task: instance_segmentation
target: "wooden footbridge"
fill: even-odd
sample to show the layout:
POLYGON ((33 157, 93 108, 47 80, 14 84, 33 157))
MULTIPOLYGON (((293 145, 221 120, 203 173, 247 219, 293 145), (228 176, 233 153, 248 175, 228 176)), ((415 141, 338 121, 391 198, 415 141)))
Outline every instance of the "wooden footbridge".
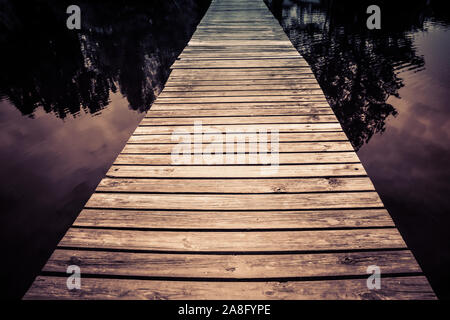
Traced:
POLYGON ((191 40, 174 65, 166 86, 82 211, 24 297, 28 299, 434 299, 434 294, 416 261, 396 228, 335 116, 308 65, 295 49, 262 0, 214 0, 191 40), (171 154, 177 143, 171 134, 176 130, 194 133, 193 125, 200 122, 210 132, 226 132, 231 136, 265 129, 279 131, 279 168, 261 175, 263 164, 252 162, 249 151, 236 164, 174 164, 171 154), (81 270, 81 289, 69 290, 66 285, 68 265, 78 265, 81 270), (377 265, 381 272, 381 289, 369 289, 367 267, 377 265))

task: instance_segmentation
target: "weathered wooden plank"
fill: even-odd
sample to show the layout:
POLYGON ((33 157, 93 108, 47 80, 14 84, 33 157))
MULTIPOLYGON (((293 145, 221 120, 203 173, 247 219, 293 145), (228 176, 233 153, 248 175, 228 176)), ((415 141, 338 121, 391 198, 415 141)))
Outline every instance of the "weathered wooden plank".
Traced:
POLYGON ((311 78, 301 78, 301 76, 290 79, 290 81, 286 81, 285 79, 249 79, 245 80, 229 79, 221 79, 201 80, 191 79, 183 81, 179 79, 175 80, 170 79, 166 84, 165 88, 168 90, 176 90, 180 87, 199 86, 205 87, 214 86, 230 87, 231 86, 273 86, 277 85, 284 86, 297 86, 315 86, 315 80, 311 78))
MULTIPOLYGON (((356 163, 360 160, 354 152, 323 152, 321 153, 279 153, 279 165, 288 164, 301 164, 324 163, 356 163)), ((118 158, 115 160, 114 164, 121 165, 129 164, 130 165, 136 164, 137 165, 175 165, 174 160, 170 154, 119 154, 118 158)), ((260 164, 260 159, 249 155, 250 154, 244 154, 244 159, 238 161, 248 164, 260 164)), ((219 163, 224 160, 221 155, 214 156, 214 155, 209 158, 210 162, 219 163)))
MULTIPOLYGON (((215 40, 232 41, 243 41, 243 42, 260 40, 267 41, 279 41, 279 36, 275 34, 265 33, 261 32, 253 35, 249 34, 234 34, 230 32, 228 33, 224 33, 217 36, 215 40)), ((199 42, 208 41, 209 36, 205 33, 194 36, 191 39, 192 43, 199 42)))
MULTIPOLYGON (((210 126, 206 125, 202 127, 203 132, 216 133, 248 133, 265 131, 270 132, 277 130, 284 133, 293 132, 306 132, 339 131, 343 130, 337 121, 336 123, 307 123, 285 124, 260 124, 256 125, 246 124, 212 125, 210 126)), ((135 134, 170 134, 175 131, 178 134, 185 132, 194 133, 194 126, 185 126, 180 128, 180 126, 140 126, 135 130, 135 134)))
POLYGON ((234 60, 238 59, 243 60, 261 60, 284 59, 298 59, 299 55, 295 54, 283 53, 279 53, 275 55, 264 54, 258 55, 256 53, 252 54, 248 53, 242 54, 236 54, 232 56, 225 54, 216 53, 215 56, 208 57, 201 54, 192 53, 190 54, 187 53, 182 56, 180 55, 177 60, 181 60, 185 62, 192 62, 198 63, 199 61, 208 60, 214 61, 215 60, 234 60))
MULTIPOLYGON (((206 168, 203 166, 187 165, 179 166, 145 166, 123 165, 113 165, 108 172, 106 176, 113 177, 128 177, 151 178, 263 178, 272 177, 276 178, 297 177, 326 177, 349 176, 356 176, 367 175, 361 163, 353 163, 351 164, 320 164, 282 165, 278 166, 272 165, 210 165, 206 168)), ((190 158, 192 163, 202 164, 206 161, 201 153, 197 159, 194 155, 190 158)), ((239 158, 235 161, 239 164, 239 158)), ((222 163, 226 163, 224 159, 222 163)))
POLYGON ((154 277, 237 279, 266 279, 318 277, 335 276, 367 276, 367 266, 376 265, 382 270, 383 274, 414 273, 420 273, 421 271, 410 251, 406 250, 392 251, 340 253, 310 254, 296 254, 288 255, 284 254, 264 255, 232 255, 174 254, 135 253, 125 252, 96 252, 81 250, 56 250, 44 267, 43 271, 50 272, 66 273, 67 267, 76 261, 85 274, 154 277))
POLYGON ((326 102, 307 102, 303 101, 297 102, 261 102, 246 102, 224 103, 213 103, 209 104, 195 103, 187 103, 189 104, 177 103, 171 104, 155 102, 152 106, 151 112, 152 111, 190 110, 197 110, 201 112, 204 110, 221 110, 217 112, 222 112, 222 110, 248 110, 252 109, 261 110, 279 109, 284 107, 287 108, 297 108, 304 109, 311 108, 312 112, 316 109, 326 107, 326 102))
POLYGON ((236 69, 222 68, 216 68, 213 70, 197 68, 195 69, 174 69, 171 73, 171 77, 175 77, 182 76, 189 80, 189 76, 197 78, 203 76, 207 77, 210 76, 225 75, 248 76, 262 76, 268 78, 279 78, 284 76, 295 75, 308 74, 313 77, 311 70, 308 66, 300 66, 302 67, 278 68, 261 68, 263 67, 244 68, 244 67, 236 69))
POLYGON ((325 96, 321 95, 277 95, 259 95, 237 96, 205 97, 190 97, 186 96, 182 97, 172 97, 169 99, 163 99, 163 98, 156 100, 160 103, 172 104, 187 103, 222 103, 245 102, 297 102, 301 101, 316 102, 326 102, 325 96))
POLYGON ((330 280, 310 281, 268 282, 218 282, 184 281, 138 280, 114 279, 96 279, 89 278, 83 279, 83 287, 79 290, 68 290, 66 284, 66 277, 49 277, 39 276, 26 295, 25 299, 123 299, 149 300, 185 299, 198 300, 208 299, 225 300, 271 299, 275 300, 292 299, 316 299, 325 300, 348 299, 354 300, 367 299, 403 299, 414 300, 435 299, 435 295, 429 286, 426 278, 422 276, 410 277, 389 277, 383 278, 383 285, 380 290, 371 290, 367 288, 366 279, 330 280))
POLYGON ((290 229, 337 228, 380 227, 394 227, 393 221, 385 209, 318 210, 310 211, 191 211, 124 210, 103 209, 84 209, 72 225, 79 227, 135 228, 162 229, 201 229, 208 230, 215 229, 219 230, 236 229, 252 230, 257 229, 290 229))
MULTIPOLYGON (((244 81, 262 81, 266 83, 272 81, 276 82, 287 81, 306 81, 313 82, 313 77, 311 73, 299 72, 289 72, 269 73, 251 72, 239 73, 237 72, 233 74, 229 73, 222 73, 209 73, 194 75, 189 76, 189 75, 174 74, 170 79, 169 84, 178 82, 187 83, 195 81, 196 82, 208 82, 211 84, 226 81, 228 82, 233 81, 236 85, 244 81)), ((184 71, 178 68, 177 71, 184 71)), ((192 69, 194 72, 196 69, 192 69)))
POLYGON ((251 108, 247 109, 243 108, 226 109, 218 110, 213 109, 201 110, 196 110, 195 115, 192 114, 192 111, 182 109, 154 110, 146 114, 145 118, 168 118, 172 117, 193 119, 191 118, 214 117, 237 117, 239 116, 244 117, 267 116, 278 116, 295 115, 299 116, 301 115, 305 116, 307 115, 311 116, 318 115, 335 115, 329 108, 321 107, 288 107, 284 108, 251 108))
POLYGON ((105 178, 101 181, 96 190, 103 192, 138 192, 161 193, 287 193, 310 192, 343 191, 362 191, 375 190, 369 178, 365 177, 349 177, 347 178, 320 178, 298 179, 247 179, 244 184, 241 179, 152 179, 123 179, 105 178))
POLYGON ((191 40, 187 46, 215 46, 219 45, 232 46, 253 45, 270 46, 278 46, 287 45, 291 43, 285 40, 217 40, 213 41, 207 40, 191 40))
POLYGON ((300 55, 296 55, 293 53, 285 51, 286 52, 268 52, 258 51, 260 52, 252 51, 242 51, 238 52, 229 50, 192 50, 189 52, 185 52, 178 58, 185 61, 189 60, 192 61, 196 61, 204 59, 206 60, 217 59, 232 59, 260 59, 289 58, 294 58, 298 59, 300 55))
MULTIPOLYGON (((284 45, 272 46, 262 44, 250 45, 238 45, 228 46, 224 43, 220 44, 208 45, 203 46, 199 45, 194 46, 192 45, 187 47, 183 50, 182 54, 186 54, 208 52, 215 52, 219 53, 228 52, 234 52, 251 53, 260 52, 264 54, 272 53, 286 53, 294 55, 295 54, 299 55, 298 51, 294 48, 288 45, 284 45)), ((236 25, 219 25, 211 27, 216 29, 227 30, 232 29, 236 31, 242 30, 247 27, 236 25)))
POLYGON ((376 192, 345 192, 341 193, 326 193, 276 194, 158 194, 94 193, 86 205, 87 208, 108 208, 131 209, 168 210, 294 210, 356 208, 379 208, 383 206, 382 202, 376 192))
POLYGON ((286 46, 232 46, 228 47, 223 45, 211 46, 193 46, 185 48, 181 57, 180 55, 180 59, 188 55, 200 55, 212 53, 221 54, 225 53, 252 54, 262 54, 263 56, 267 56, 273 54, 274 57, 285 54, 291 55, 298 54, 298 53, 295 49, 289 48, 286 46))
POLYGON ((257 60, 231 60, 209 61, 203 61, 199 64, 193 64, 190 62, 185 62, 182 60, 177 60, 172 66, 173 69, 211 69, 236 68, 280 68, 303 67, 309 67, 305 60, 299 59, 285 59, 257 60))
POLYGON ((245 90, 227 91, 223 90, 219 91, 188 91, 168 92, 164 92, 159 95, 158 99, 161 101, 161 99, 174 99, 192 97, 221 97, 225 98, 232 97, 240 97, 263 96, 268 96, 272 97, 277 96, 292 96, 305 97, 305 96, 318 98, 323 97, 322 89, 306 89, 302 90, 245 90))
MULTIPOLYGON (((135 153, 142 154, 169 154, 176 152, 207 154, 208 150, 215 149, 211 152, 218 152, 222 154, 224 159, 218 162, 221 156, 215 156, 215 162, 211 161, 210 163, 222 164, 226 164, 225 155, 226 152, 237 153, 273 152, 270 150, 275 150, 273 145, 270 144, 271 135, 268 133, 267 138, 268 142, 266 147, 262 147, 258 145, 258 140, 255 140, 255 143, 225 143, 225 136, 209 135, 205 135, 197 140, 204 142, 201 146, 193 145, 195 139, 187 135, 176 135, 172 137, 174 143, 170 144, 162 144, 130 143, 125 146, 122 152, 129 154, 135 153), (176 144, 177 141, 183 144, 176 144), (218 137, 221 140, 218 143, 218 137), (187 142, 193 144, 186 144, 187 142)), ((277 144, 279 152, 317 152, 354 151, 352 145, 347 141, 338 141, 324 142, 317 141, 313 142, 282 142, 277 144)), ((262 159, 261 155, 256 155, 255 159, 262 159)), ((262 162, 260 164, 268 164, 262 162)))
POLYGON ((313 79, 313 74, 306 68, 270 69, 266 68, 266 70, 258 69, 242 69, 233 70, 227 69, 214 69, 213 73, 211 70, 193 69, 188 70, 182 69, 176 69, 171 72, 171 81, 188 81, 193 79, 202 81, 209 80, 213 81, 217 80, 221 81, 226 80, 255 80, 262 79, 267 80, 286 79, 302 79, 304 78, 313 79))
MULTIPOLYGON (((278 138, 279 142, 296 142, 319 141, 348 141, 345 134, 342 132, 306 132, 302 133, 282 133, 278 134, 278 138)), ((174 141, 179 142, 178 137, 173 138, 171 134, 159 135, 137 135, 133 134, 130 138, 128 142, 129 144, 136 143, 174 143, 174 141)), ((239 141, 238 137, 239 133, 230 133, 229 139, 234 139, 235 141, 239 141)), ((184 134, 175 134, 174 132, 173 136, 181 136, 184 134)), ((192 138, 194 138, 194 133, 192 133, 192 138)))
POLYGON ((294 82, 290 82, 283 84, 265 84, 257 85, 253 84, 239 85, 234 85, 232 81, 228 85, 192 85, 180 84, 176 87, 172 86, 165 87, 164 93, 169 93, 173 94, 177 92, 184 92, 188 91, 193 92, 202 92, 209 91, 213 92, 232 91, 256 91, 260 90, 269 91, 290 90, 294 91, 295 90, 302 92, 311 92, 311 90, 316 90, 312 92, 317 92, 317 90, 322 90, 318 84, 310 83, 294 82))
POLYGON ((407 248, 398 231, 394 228, 370 229, 338 230, 303 231, 251 231, 247 232, 237 231, 217 232, 181 231, 154 231, 71 228, 59 243, 59 247, 139 250, 154 251, 195 252, 278 252, 340 250, 393 249, 407 248))
MULTIPOLYGON (((334 123, 338 121, 335 115, 321 115, 313 114, 311 115, 294 115, 272 116, 269 115, 265 116, 258 116, 242 117, 238 116, 230 117, 219 116, 215 117, 181 117, 175 118, 171 117, 165 118, 145 118, 141 121, 140 126, 151 125, 165 126, 182 125, 192 125, 196 122, 203 125, 244 124, 278 123, 317 123, 321 122, 328 123, 334 123)), ((219 111, 216 115, 220 115, 219 111)))

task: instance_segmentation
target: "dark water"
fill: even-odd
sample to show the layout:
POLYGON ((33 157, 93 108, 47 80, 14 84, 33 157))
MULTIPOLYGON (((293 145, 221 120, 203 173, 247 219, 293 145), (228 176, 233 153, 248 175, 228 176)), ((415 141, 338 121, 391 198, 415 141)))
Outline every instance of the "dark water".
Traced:
POLYGON ((12 1, 0 0, 0 180, 0 248, 2 255, 0 267, 1 295, 11 298, 20 298, 50 255, 59 240, 78 214, 108 169, 163 86, 169 74, 169 68, 188 41, 209 4, 209 0, 95 1, 76 1, 81 9, 82 30, 74 31, 66 29, 66 8, 73 2, 61 1, 12 1))
POLYGON ((265 0, 298 50, 310 64, 326 96, 374 183, 377 190, 399 229, 440 298, 450 298, 450 172, 450 11, 445 1, 301 1, 265 0), (381 30, 368 30, 366 26, 366 7, 375 3, 381 7, 381 30))

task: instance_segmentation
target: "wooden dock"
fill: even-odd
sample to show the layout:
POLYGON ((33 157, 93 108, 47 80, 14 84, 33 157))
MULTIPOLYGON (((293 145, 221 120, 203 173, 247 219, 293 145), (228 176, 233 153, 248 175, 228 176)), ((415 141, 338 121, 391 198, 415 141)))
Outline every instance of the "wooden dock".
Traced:
POLYGON ((262 0, 214 0, 190 42, 174 65, 166 86, 82 211, 26 294, 24 299, 435 299, 434 294, 416 261, 400 235, 328 103, 309 66, 296 50, 262 0), (279 165, 276 171, 261 174, 262 164, 253 162, 249 152, 236 164, 174 164, 171 155, 178 142, 172 139, 175 129, 194 133, 194 123, 199 123, 212 132, 225 132, 232 136, 264 129, 279 131, 279 165), (81 289, 69 290, 66 285, 68 265, 81 267, 81 289), (382 275, 380 289, 369 289, 367 267, 377 265, 382 275))

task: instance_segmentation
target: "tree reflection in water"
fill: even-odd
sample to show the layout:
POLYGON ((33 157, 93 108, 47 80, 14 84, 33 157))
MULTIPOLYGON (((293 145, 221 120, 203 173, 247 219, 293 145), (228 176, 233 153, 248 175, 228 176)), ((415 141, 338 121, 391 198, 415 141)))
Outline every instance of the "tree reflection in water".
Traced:
POLYGON ((423 27, 424 16, 433 8, 426 6, 426 1, 394 1, 348 1, 344 2, 332 1, 301 1, 265 0, 298 50, 309 63, 330 104, 356 151, 376 133, 384 131, 387 118, 398 114, 395 108, 386 101, 391 96, 399 97, 398 91, 403 85, 401 74, 402 69, 421 71, 425 64, 423 57, 417 55, 410 32, 412 30, 423 27), (368 30, 366 26, 366 7, 372 4, 377 4, 381 7, 382 19, 382 30, 368 30))
POLYGON ((210 1, 206 0, 156 0, 150 5, 145 1, 80 1, 82 26, 81 30, 67 30, 66 25, 66 7, 72 3, 65 1, 16 1, 0 0, 2 10, 0 22, 0 45, 2 49, 2 58, 0 62, 0 98, 7 98, 25 115, 33 116, 35 110, 41 106, 47 112, 52 112, 62 119, 69 114, 76 115, 82 109, 91 113, 97 113, 109 104, 109 94, 118 90, 127 98, 131 108, 142 111, 147 110, 163 86, 170 72, 169 68, 187 42, 210 1))

